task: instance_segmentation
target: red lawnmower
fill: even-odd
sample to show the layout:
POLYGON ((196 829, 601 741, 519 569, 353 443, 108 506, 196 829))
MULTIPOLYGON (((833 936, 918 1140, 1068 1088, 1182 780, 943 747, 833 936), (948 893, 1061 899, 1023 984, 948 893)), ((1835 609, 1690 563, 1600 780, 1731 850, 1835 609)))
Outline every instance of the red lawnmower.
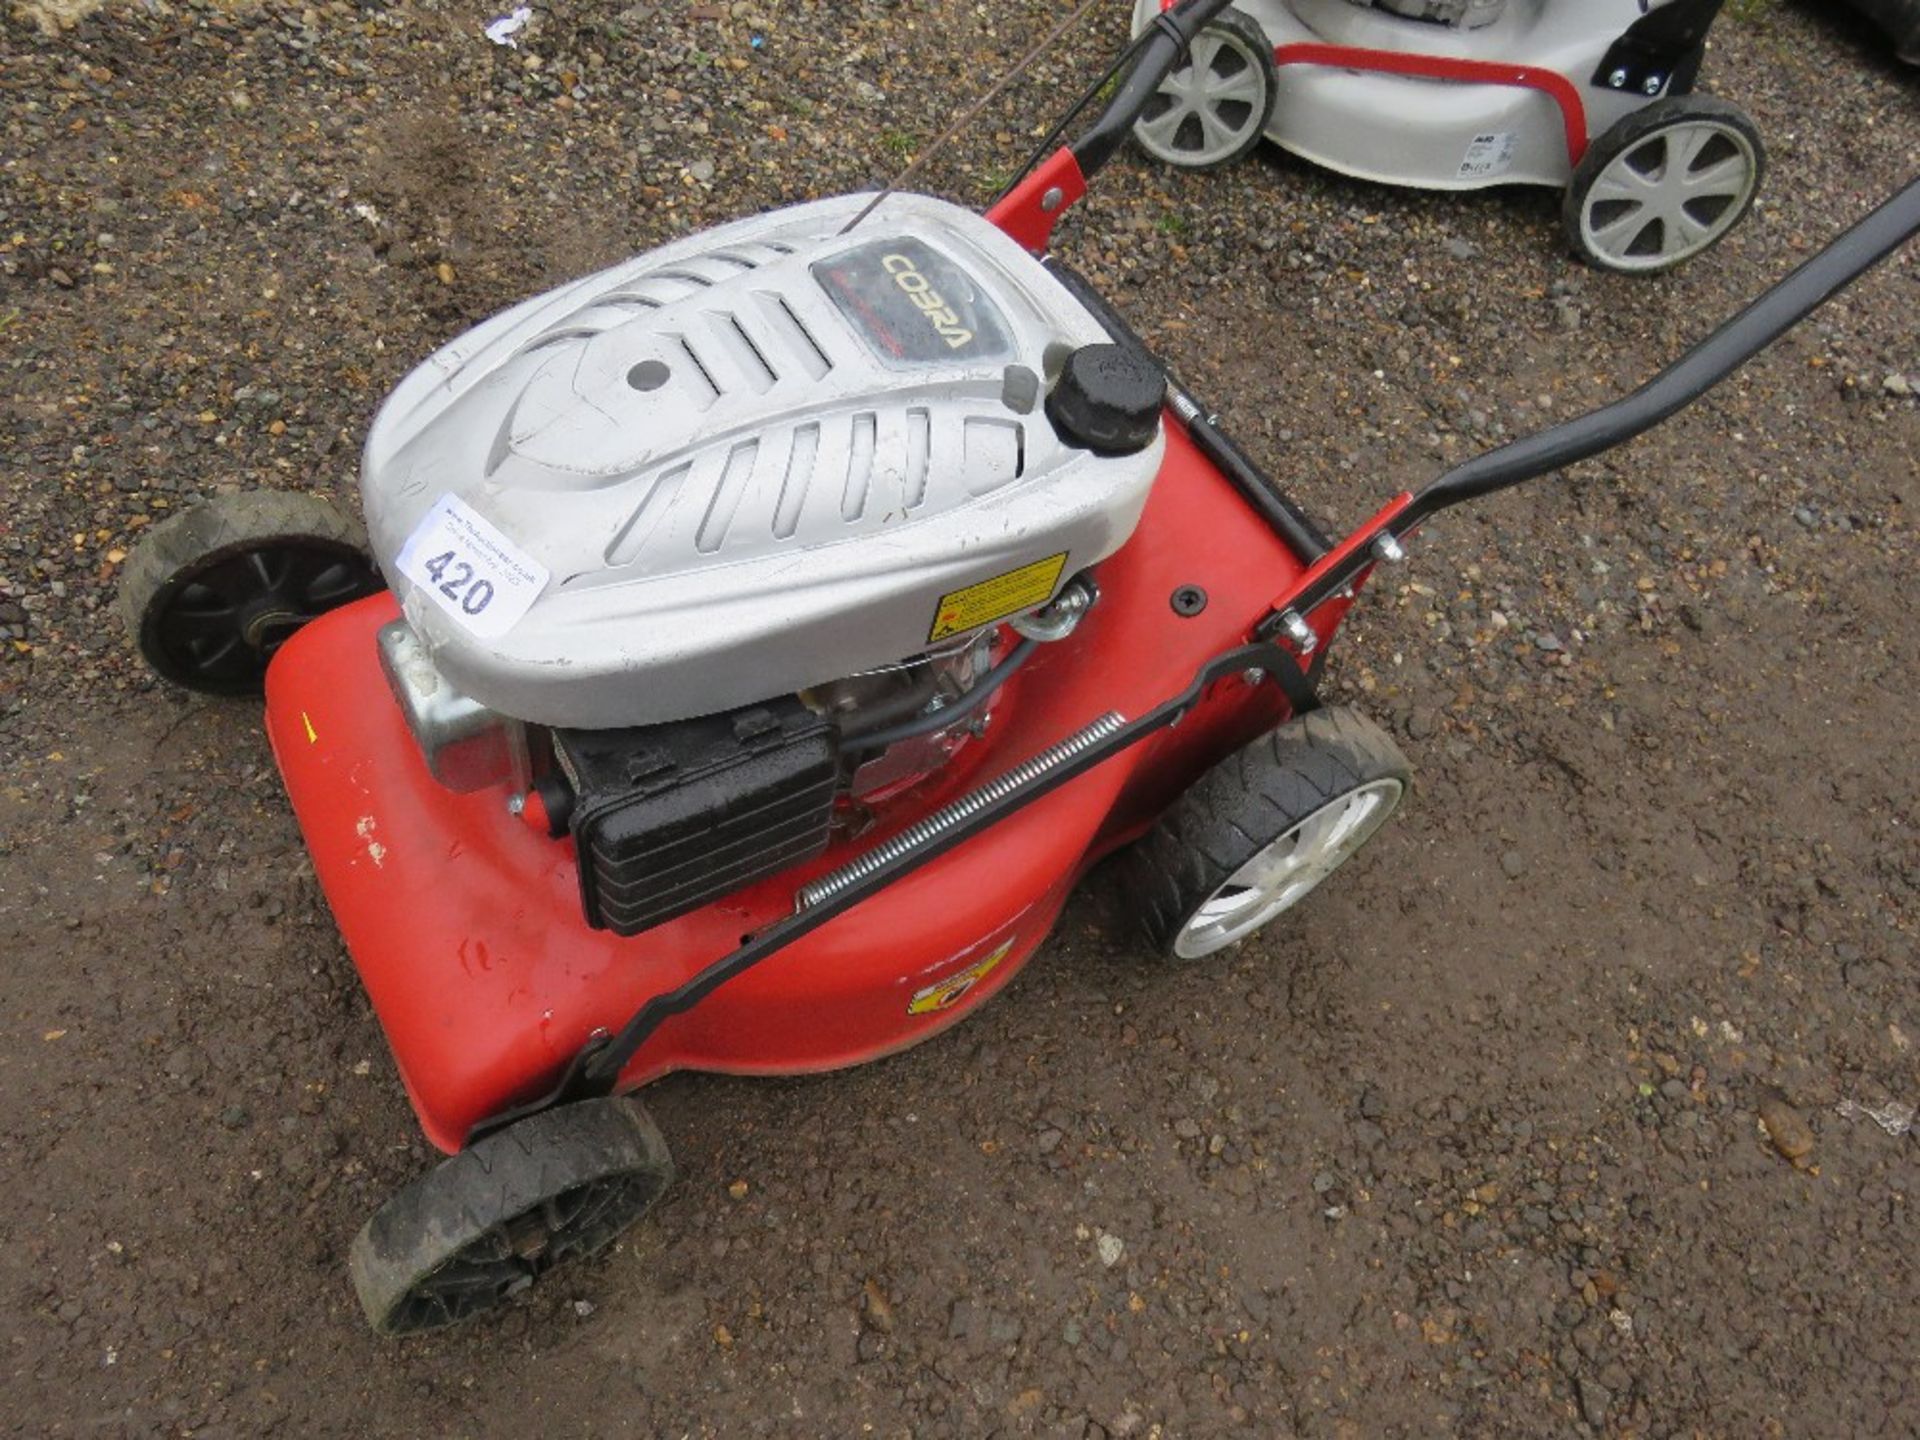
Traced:
POLYGON ((1190 961, 1237 942, 1290 908, 1365 843, 1405 796, 1410 768, 1382 729, 1315 696, 1327 650, 1357 590, 1436 511, 1553 471, 1636 435, 1700 394, 1920 228, 1920 183, 1901 193, 1630 398, 1468 462, 1333 541, 1233 444, 1085 281, 1045 254, 1054 224, 1114 152, 1185 47, 1226 0, 1186 0, 1117 61, 1118 91, 1078 141, 1043 155, 983 217, 924 196, 885 194, 808 203, 696 235, 519 305, 449 344, 400 384, 372 424, 362 468, 371 561, 352 526, 302 496, 239 497, 158 526, 130 566, 123 595, 142 651, 164 676, 207 691, 266 690, 268 732, 317 870, 427 1135, 451 1157, 384 1205, 352 1244, 351 1274, 372 1324, 389 1333, 423 1330, 487 1311, 566 1258, 597 1250, 651 1207, 673 1174, 663 1139, 628 1093, 674 1069, 788 1075, 868 1061, 934 1036, 1004 987, 1045 938, 1080 875, 1123 847, 1145 930, 1160 953, 1190 961))

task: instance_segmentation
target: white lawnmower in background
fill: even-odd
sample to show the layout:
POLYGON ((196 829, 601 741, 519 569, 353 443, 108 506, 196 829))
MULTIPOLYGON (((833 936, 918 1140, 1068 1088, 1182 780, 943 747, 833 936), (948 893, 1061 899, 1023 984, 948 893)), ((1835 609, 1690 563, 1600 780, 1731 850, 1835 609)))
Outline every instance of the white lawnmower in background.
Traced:
MULTIPOLYGON (((1134 127, 1138 143, 1158 160, 1184 167, 1213 167, 1243 156, 1263 135, 1306 160, 1367 181, 1426 189, 1469 190, 1500 184, 1537 184, 1565 190, 1563 220, 1573 249, 1590 264, 1627 273, 1661 272, 1705 251, 1725 236, 1750 208, 1764 173, 1765 154, 1757 128, 1737 105, 1691 92, 1721 0, 1241 0, 1206 29, 1134 127)), ((1164 0, 1135 0, 1135 33, 1157 24, 1164 0)))

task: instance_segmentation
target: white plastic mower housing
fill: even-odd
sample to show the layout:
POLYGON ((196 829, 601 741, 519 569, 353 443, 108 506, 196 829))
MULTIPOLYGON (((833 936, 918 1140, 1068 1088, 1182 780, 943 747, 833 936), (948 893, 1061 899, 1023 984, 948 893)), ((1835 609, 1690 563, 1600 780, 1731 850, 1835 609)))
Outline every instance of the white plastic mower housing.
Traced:
MULTIPOLYGON (((1204 27, 1133 126, 1137 141, 1154 158, 1185 168, 1207 168, 1238 159, 1265 137, 1318 165, 1365 180, 1426 189, 1465 190, 1518 183, 1562 188, 1562 222, 1574 252, 1598 267, 1643 274, 1666 270, 1714 246, 1739 222, 1754 200, 1765 169, 1764 147, 1752 121, 1731 102, 1691 92, 1721 0, 1239 0, 1204 27)), ((1135 0, 1134 29, 1141 33, 1161 14, 1162 0, 1135 0)))
MULTIPOLYGON (((1283 148, 1335 171, 1362 179, 1417 188, 1462 190, 1515 182, 1565 187, 1573 176, 1562 112, 1549 93, 1524 85, 1464 82, 1288 62, 1254 103, 1271 104, 1260 132, 1283 148)), ((1651 98, 1644 93, 1585 87, 1615 41, 1644 11, 1641 0, 1508 0, 1504 5, 1427 3, 1423 0, 1376 4, 1368 0, 1239 0, 1232 11, 1257 26, 1269 57, 1284 46, 1329 45, 1504 65, 1566 76, 1580 90, 1588 135, 1598 135, 1651 98)), ((1135 32, 1160 13, 1160 0, 1135 0, 1135 32)), ((1186 141, 1200 144, 1190 127, 1186 141)))

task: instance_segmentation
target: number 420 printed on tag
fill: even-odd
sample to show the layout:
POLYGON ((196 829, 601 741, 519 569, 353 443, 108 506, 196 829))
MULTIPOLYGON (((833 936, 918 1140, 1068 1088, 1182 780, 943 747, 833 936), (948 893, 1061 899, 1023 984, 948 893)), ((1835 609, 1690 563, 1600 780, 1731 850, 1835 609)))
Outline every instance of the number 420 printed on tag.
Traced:
POLYGON ((428 511, 401 550, 397 567, 453 619, 476 636, 493 639, 505 634, 523 617, 547 585, 551 572, 458 497, 447 493, 428 511))

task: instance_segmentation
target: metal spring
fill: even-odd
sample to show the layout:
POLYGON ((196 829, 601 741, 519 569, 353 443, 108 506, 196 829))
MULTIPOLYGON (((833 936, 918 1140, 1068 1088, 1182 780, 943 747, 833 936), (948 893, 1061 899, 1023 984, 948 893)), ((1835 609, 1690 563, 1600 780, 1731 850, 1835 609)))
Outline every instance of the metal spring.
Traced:
POLYGON ((1122 729, 1127 721, 1117 712, 1109 712, 1086 727, 983 786, 930 815, 845 866, 804 886, 796 896, 796 911, 812 908, 867 878, 880 869, 941 836, 984 809, 1022 789, 1122 729))

